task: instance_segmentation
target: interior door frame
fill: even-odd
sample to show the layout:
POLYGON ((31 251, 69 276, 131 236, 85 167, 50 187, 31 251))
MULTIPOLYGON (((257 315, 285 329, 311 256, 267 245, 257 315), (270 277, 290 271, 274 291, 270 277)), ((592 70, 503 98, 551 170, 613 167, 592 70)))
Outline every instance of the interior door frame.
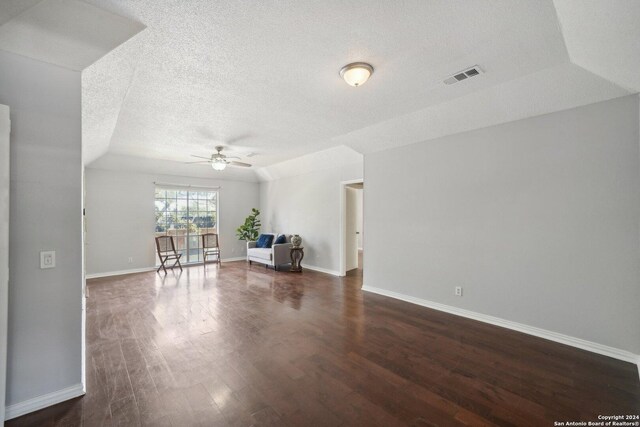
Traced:
POLYGON ((10 119, 8 106, 0 104, 0 425, 3 425, 5 418, 6 384, 7 343, 8 335, 8 301, 9 267, 8 255, 9 251, 9 213, 10 191, 10 119), (6 125, 6 134, 4 130, 6 125))
POLYGON ((340 271, 339 269, 340 276, 346 276, 346 216, 347 212, 346 205, 346 198, 347 186, 351 184, 357 184, 364 183, 364 179, 349 180, 340 182, 340 233, 339 231, 340 239, 339 251, 340 253, 340 271))

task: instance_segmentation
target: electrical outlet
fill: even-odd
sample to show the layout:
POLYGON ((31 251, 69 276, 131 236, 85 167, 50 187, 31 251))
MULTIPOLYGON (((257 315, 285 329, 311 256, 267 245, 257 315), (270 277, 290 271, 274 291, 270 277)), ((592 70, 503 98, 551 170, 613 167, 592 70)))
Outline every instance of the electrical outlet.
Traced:
POLYGON ((133 261, 133 257, 129 257, 128 259, 128 263, 132 263, 133 261))
POLYGON ((463 295, 462 291, 462 287, 458 286, 456 286, 455 289, 455 296, 461 296, 463 295))
POLYGON ((55 251, 41 251, 40 254, 40 268, 43 269, 54 268, 55 266, 55 251))

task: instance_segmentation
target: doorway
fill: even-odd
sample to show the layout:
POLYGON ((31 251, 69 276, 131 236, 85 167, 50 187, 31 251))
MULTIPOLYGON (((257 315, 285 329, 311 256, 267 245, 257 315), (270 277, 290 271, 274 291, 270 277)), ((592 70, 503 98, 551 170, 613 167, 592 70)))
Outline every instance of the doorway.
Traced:
POLYGON ((364 184, 363 180, 356 180, 341 183, 342 208, 341 223, 342 221, 341 234, 341 275, 362 275, 363 267, 364 233, 364 219, 363 214, 364 192, 364 184))

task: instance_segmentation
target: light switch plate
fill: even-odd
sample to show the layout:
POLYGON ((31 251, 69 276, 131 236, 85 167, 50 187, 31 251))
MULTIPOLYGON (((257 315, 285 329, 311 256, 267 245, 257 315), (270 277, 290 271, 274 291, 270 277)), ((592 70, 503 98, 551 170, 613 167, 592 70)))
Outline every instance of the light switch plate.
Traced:
POLYGON ((40 254, 40 268, 43 269, 54 268, 55 266, 55 251, 41 251, 40 254))

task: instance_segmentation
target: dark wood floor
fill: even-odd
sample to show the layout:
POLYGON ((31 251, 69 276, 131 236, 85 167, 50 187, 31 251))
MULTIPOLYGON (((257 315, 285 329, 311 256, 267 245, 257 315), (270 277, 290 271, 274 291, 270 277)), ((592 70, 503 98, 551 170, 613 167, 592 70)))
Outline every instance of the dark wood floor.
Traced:
POLYGON ((195 267, 169 274, 144 273, 89 281, 87 329, 87 396, 8 422, 7 426, 32 425, 214 426, 286 425, 299 426, 487 425, 550 426, 555 421, 596 420, 597 415, 638 414, 640 406, 640 386, 636 366, 519 333, 360 291, 361 275, 356 271, 343 279, 309 271, 297 275, 234 262, 219 266, 195 267))

